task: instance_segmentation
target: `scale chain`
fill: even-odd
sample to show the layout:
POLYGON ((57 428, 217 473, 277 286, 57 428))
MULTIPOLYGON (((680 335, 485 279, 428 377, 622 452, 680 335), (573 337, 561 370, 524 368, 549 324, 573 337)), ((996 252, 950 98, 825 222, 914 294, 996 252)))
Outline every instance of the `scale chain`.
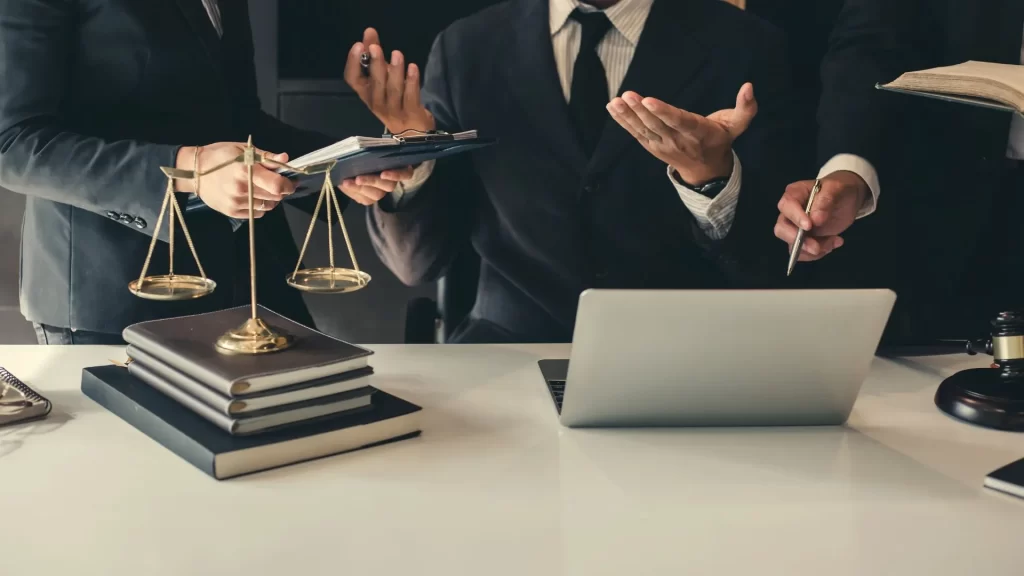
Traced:
POLYGON ((205 281, 206 275, 199 259, 184 218, 179 203, 177 202, 173 202, 173 207, 178 219, 181 223, 186 241, 195 260, 201 276, 205 281))
MULTIPOLYGON (((332 231, 333 227, 331 213, 332 215, 332 204, 329 196, 326 209, 329 252, 329 262, 332 273, 332 281, 334 276, 334 270, 335 266, 334 261, 334 255, 332 231)), ((328 194, 330 189, 329 184, 330 180, 328 175, 325 179, 321 194, 328 194)), ((339 219, 341 218, 340 212, 338 213, 339 219)))
MULTIPOLYGON (((173 282, 174 272, 174 247, 175 225, 175 211, 172 209, 168 211, 168 224, 169 228, 168 232, 169 238, 169 266, 168 275, 173 282)), ((177 204, 176 200, 173 195, 173 190, 169 190, 169 203, 175 205, 177 204)), ((173 292, 173 283, 171 289, 173 292)))
POLYGON ((141 291, 146 274, 151 261, 152 256, 163 222, 163 218, 173 191, 173 180, 168 178, 167 188, 158 218, 156 227, 153 232, 149 249, 141 272, 136 290, 141 291))
POLYGON ((354 252, 340 208, 334 187, 330 182, 330 177, 328 172, 327 181, 327 185, 332 199, 338 213, 338 218, 346 243, 350 256, 353 265, 353 269, 357 272, 359 272, 359 267, 354 252))
POLYGON ((313 213, 311 224, 307 231, 299 257, 292 275, 292 280, 300 269, 313 229, 313 225, 316 221, 325 195, 323 190, 322 190, 313 213))

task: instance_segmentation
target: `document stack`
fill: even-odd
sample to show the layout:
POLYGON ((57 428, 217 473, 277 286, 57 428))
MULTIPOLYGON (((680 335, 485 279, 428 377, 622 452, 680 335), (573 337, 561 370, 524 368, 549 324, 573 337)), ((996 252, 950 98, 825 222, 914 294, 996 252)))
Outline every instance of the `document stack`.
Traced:
POLYGON ((294 336, 296 344, 286 351, 256 355, 224 354, 212 345, 224 331, 245 321, 250 311, 249 306, 205 314, 145 322, 127 327, 123 333, 130 361, 126 367, 111 366, 86 369, 83 379, 83 392, 123 419, 215 478, 221 479, 419 435, 419 407, 374 388, 369 384, 371 351, 337 340, 262 308, 258 315, 270 324, 294 336))

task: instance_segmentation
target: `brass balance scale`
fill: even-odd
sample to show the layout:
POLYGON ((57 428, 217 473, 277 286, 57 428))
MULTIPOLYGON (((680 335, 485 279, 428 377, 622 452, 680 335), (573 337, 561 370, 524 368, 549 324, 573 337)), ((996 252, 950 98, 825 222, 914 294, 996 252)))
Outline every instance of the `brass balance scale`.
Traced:
POLYGON ((216 342, 216 348, 223 353, 254 355, 282 351, 295 344, 292 336, 270 326, 257 315, 257 307, 253 180, 253 166, 257 164, 274 165, 304 175, 324 174, 323 185, 295 269, 285 280, 289 285, 305 292, 331 294, 351 292, 365 287, 370 281, 370 276, 359 268, 330 175, 336 163, 332 161, 316 164, 300 169, 272 160, 253 148, 251 135, 240 153, 233 159, 204 171, 197 172, 165 167, 160 168, 167 177, 166 192, 148 253, 139 278, 129 284, 129 290, 137 297, 160 301, 175 301, 195 299, 211 294, 216 289, 216 283, 206 275, 200 262, 179 205, 174 198, 174 179, 195 180, 238 163, 246 165, 248 176, 248 204, 250 267, 251 316, 245 323, 221 336, 216 342), (321 208, 326 201, 329 249, 329 266, 309 269, 301 269, 304 256, 321 208), (175 221, 177 217, 199 271, 199 276, 175 274, 173 267, 175 221), (166 212, 168 216, 168 241, 171 267, 166 275, 147 275, 150 263, 166 212), (352 269, 335 267, 332 231, 332 208, 340 225, 352 263, 352 269))

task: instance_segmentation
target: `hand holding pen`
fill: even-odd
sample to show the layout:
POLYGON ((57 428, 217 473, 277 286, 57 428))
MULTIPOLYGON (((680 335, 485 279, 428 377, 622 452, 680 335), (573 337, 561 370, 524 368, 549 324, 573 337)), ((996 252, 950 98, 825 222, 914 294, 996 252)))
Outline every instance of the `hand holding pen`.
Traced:
POLYGON ((353 45, 348 56, 345 71, 345 80, 360 98, 392 134, 408 130, 431 131, 436 128, 433 117, 420 101, 420 69, 415 63, 406 63, 404 55, 399 51, 391 52, 389 61, 385 56, 378 34, 372 27, 364 32, 363 41, 353 45))
POLYGON ((791 252, 797 244, 797 236, 802 231, 802 243, 799 247, 795 261, 804 262, 816 261, 828 255, 846 243, 841 236, 864 212, 864 208, 870 206, 872 197, 870 189, 861 177, 850 171, 836 171, 820 179, 797 182, 788 186, 778 206, 780 212, 775 228, 775 236, 787 243, 791 252), (820 186, 810 210, 808 206, 812 190, 819 181, 820 186))

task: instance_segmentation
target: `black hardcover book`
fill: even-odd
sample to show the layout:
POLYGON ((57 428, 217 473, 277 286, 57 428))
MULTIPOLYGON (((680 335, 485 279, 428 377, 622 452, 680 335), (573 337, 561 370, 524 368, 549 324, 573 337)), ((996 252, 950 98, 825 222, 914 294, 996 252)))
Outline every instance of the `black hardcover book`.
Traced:
POLYGON ((151 438, 209 475, 219 480, 414 437, 420 435, 420 407, 379 390, 374 393, 371 408, 354 413, 324 417, 284 429, 251 436, 233 436, 134 377, 124 368, 117 366, 103 366, 83 369, 82 381, 83 393, 151 438))
POLYGON ((1005 466, 989 474, 986 478, 984 484, 988 488, 1000 491, 1017 497, 1024 498, 1024 458, 1005 466))

